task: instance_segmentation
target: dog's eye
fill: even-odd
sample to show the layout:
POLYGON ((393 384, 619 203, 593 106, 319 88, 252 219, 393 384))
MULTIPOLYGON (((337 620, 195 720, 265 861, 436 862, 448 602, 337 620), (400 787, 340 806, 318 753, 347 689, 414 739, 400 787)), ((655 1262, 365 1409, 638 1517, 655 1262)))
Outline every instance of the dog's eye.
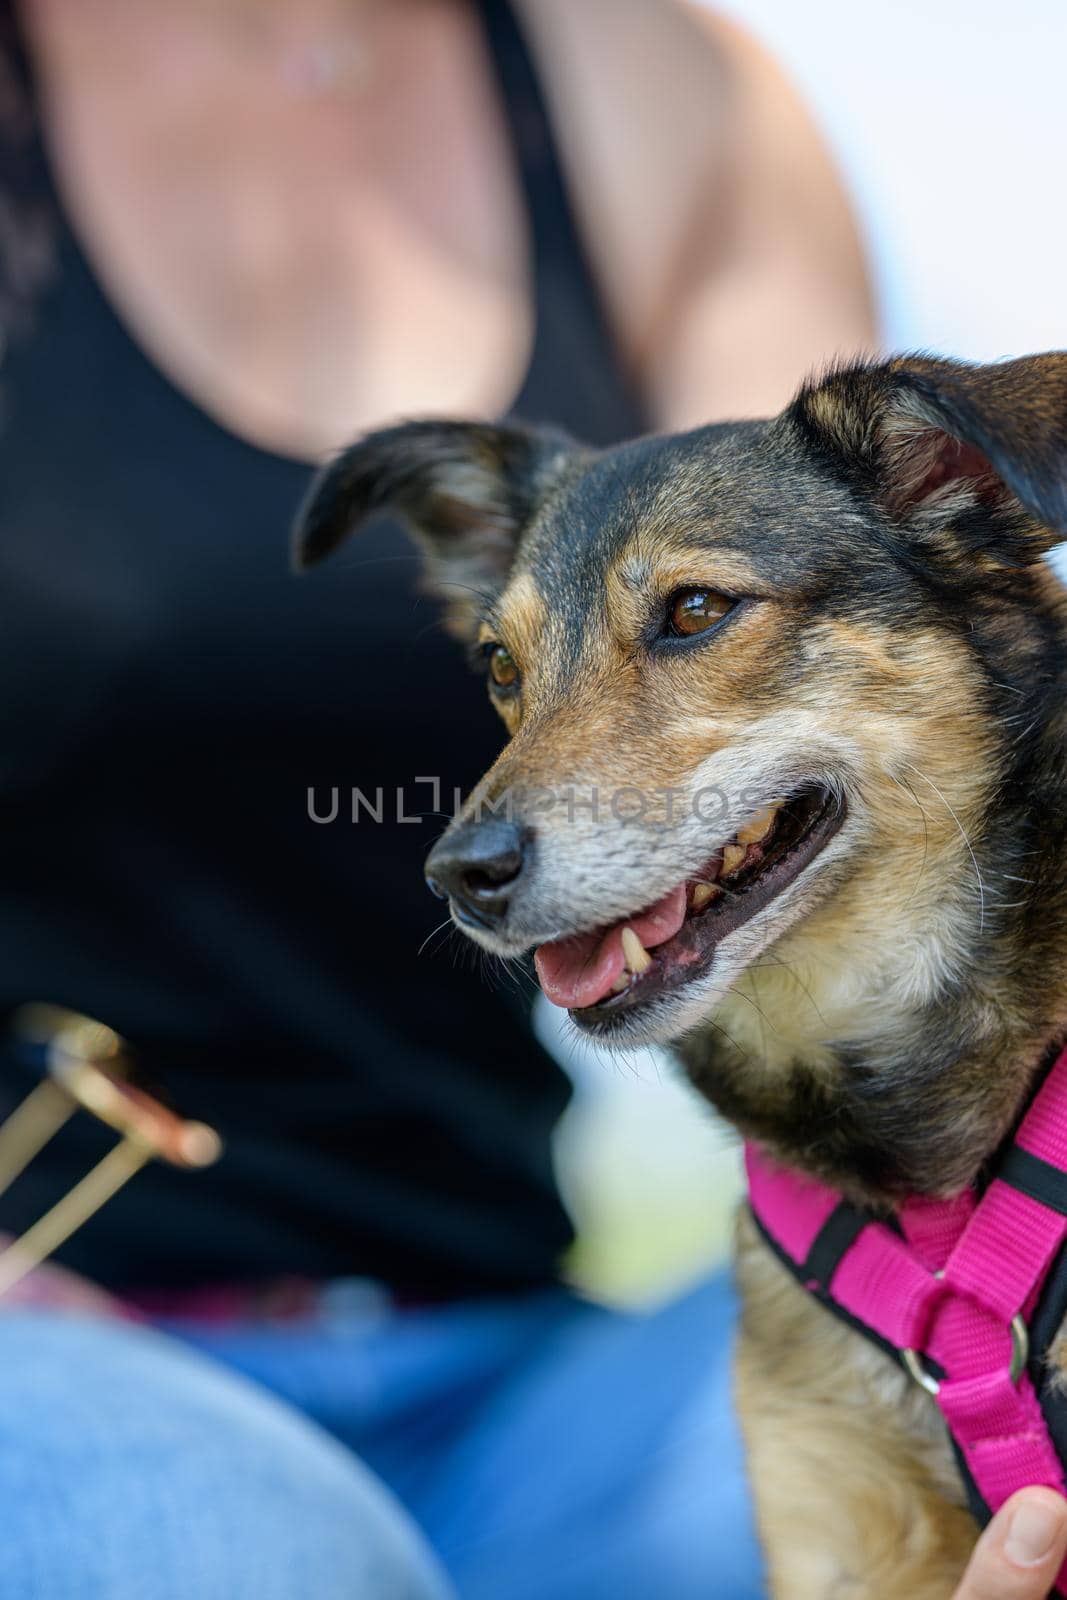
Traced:
POLYGON ((712 589, 693 587, 677 591, 668 603, 667 622, 667 631, 675 636, 688 637, 704 632, 713 627, 732 609, 735 603, 732 599, 712 589))
POLYGON ((516 685, 519 677, 519 669, 514 659, 504 646, 499 644, 491 644, 486 651, 490 675, 497 688, 510 689, 516 685))

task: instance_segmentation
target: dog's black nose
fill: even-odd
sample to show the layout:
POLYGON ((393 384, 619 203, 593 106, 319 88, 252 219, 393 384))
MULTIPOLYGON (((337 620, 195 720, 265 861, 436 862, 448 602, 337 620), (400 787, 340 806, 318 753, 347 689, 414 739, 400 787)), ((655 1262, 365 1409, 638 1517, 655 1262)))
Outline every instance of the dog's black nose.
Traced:
POLYGON ((460 918, 487 928, 502 920, 525 863, 526 837, 518 825, 500 818, 465 823, 449 831, 432 851, 426 863, 426 878, 431 889, 440 896, 450 898, 460 918))

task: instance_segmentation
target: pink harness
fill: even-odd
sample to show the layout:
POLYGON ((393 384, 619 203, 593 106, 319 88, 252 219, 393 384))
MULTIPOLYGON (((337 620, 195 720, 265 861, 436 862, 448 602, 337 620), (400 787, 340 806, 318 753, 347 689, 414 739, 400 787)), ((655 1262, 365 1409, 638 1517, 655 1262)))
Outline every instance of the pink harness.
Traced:
MULTIPOLYGON (((762 1233, 806 1288, 900 1359, 913 1378, 934 1395, 951 1434, 976 1514, 985 1519, 1023 1485, 1042 1484, 1065 1493, 1063 1454, 1067 1455, 1067 1403, 1051 1382, 1043 1361, 1063 1313, 1063 1293, 1047 1306, 1049 1279, 1067 1235, 1067 1049, 1050 1070, 984 1192, 968 1190, 948 1201, 912 1198, 887 1222, 853 1206, 823 1184, 775 1164, 752 1143, 745 1148, 750 1204, 762 1233)), ((1057 1582, 1057 1592, 1067 1596, 1067 1562, 1057 1582)))

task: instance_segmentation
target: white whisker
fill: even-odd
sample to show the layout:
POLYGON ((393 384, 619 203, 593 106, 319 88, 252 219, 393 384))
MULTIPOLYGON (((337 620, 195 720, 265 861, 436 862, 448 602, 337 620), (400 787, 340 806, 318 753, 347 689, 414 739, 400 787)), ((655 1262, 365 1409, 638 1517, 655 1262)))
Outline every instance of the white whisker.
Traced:
POLYGON ((985 911, 985 888, 977 858, 968 835, 959 818, 940 789, 926 774, 910 763, 904 763, 933 789, 952 818, 969 853, 974 869, 979 892, 980 912, 979 932, 984 931, 985 911))

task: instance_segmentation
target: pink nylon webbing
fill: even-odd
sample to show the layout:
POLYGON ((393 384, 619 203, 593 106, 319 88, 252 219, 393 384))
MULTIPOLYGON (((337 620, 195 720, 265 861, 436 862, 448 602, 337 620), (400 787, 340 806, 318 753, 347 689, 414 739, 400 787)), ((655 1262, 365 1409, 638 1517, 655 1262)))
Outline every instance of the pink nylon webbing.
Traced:
MULTIPOLYGON (((915 1197, 901 1207, 898 1218, 904 1237, 876 1220, 866 1224, 842 1255, 826 1288, 832 1300, 897 1350, 911 1349, 943 1373, 936 1400, 985 1502, 994 1512, 1018 1488, 1039 1483, 1065 1493, 1064 1469, 1054 1448, 1031 1380, 1025 1370, 1015 1383, 1009 1375, 1015 1346, 1011 1321, 1030 1312, 1067 1233, 1067 1217, 996 1178, 980 1198, 971 1190, 946 1201, 915 1197)), ((773 1163, 751 1143, 745 1152, 750 1202, 758 1220, 787 1256, 800 1268, 841 1198, 834 1190, 773 1163)), ((1021 1124, 1016 1144, 1050 1166, 1067 1173, 1067 1050, 1047 1076, 1021 1124)), ((1056 1586, 1067 1597, 1067 1563, 1056 1586)))

